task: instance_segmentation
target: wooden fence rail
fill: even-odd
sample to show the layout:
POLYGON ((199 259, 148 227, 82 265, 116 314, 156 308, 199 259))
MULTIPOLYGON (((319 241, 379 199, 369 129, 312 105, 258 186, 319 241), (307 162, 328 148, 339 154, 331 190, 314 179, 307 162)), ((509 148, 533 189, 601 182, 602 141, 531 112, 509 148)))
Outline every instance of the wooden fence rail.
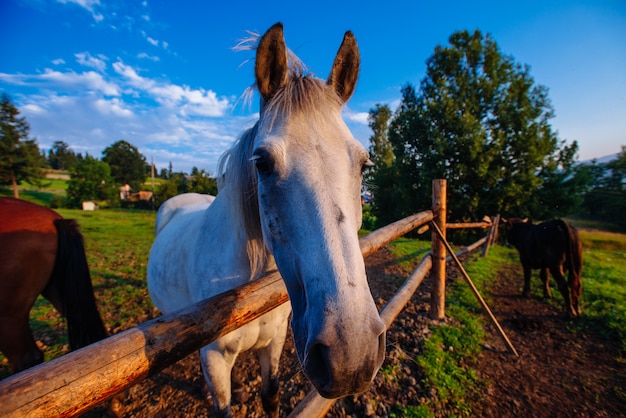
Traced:
MULTIPOLYGON (((168 315, 164 315, 84 348, 32 368, 0 381, 0 417, 23 417, 76 416, 164 369, 211 342, 288 301, 286 289, 279 273, 274 271, 257 280, 168 315)), ((400 236, 427 224, 435 219, 445 232, 445 181, 437 180, 432 183, 438 194, 433 193, 433 207, 436 211, 427 210, 400 220, 377 230, 359 240, 363 257, 367 257, 400 236)), ((425 258, 381 312, 381 317, 388 328, 437 261, 445 264, 445 247, 443 255, 433 247, 433 253, 425 258)), ((315 393, 310 395, 293 411, 292 416, 315 416, 310 408, 330 408, 331 403, 315 393)), ((491 236, 486 237, 457 253, 471 252, 482 244, 489 245, 491 236)), ((464 224, 468 227, 484 228, 493 227, 491 222, 484 220, 478 223, 464 224)))
MULTIPOLYGON (((273 272, 240 288, 235 289, 168 315, 151 320, 84 348, 32 368, 0 381, 0 416, 30 417, 75 416, 184 358, 205 345, 260 316, 288 300, 285 286, 278 272, 273 272)), ((365 258, 395 239, 432 220, 433 211, 424 211, 381 228, 360 239, 359 243, 365 258)))

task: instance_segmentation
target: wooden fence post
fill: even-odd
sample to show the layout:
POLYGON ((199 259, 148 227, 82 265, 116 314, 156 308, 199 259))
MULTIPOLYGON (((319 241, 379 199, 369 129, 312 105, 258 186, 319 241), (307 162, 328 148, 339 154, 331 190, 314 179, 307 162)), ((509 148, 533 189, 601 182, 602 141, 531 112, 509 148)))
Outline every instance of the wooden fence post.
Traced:
POLYGON ((483 257, 487 256, 489 250, 492 245, 496 242, 498 233, 498 227, 500 218, 499 214, 492 218, 492 225, 488 231, 487 236, 487 240, 483 249, 482 256, 483 257))
POLYGON ((446 269, 446 248, 443 240, 446 234, 446 219, 447 203, 446 199, 447 189, 447 183, 445 179, 436 179, 432 181, 432 209, 434 216, 434 221, 443 233, 442 239, 434 232, 431 233, 432 247, 432 261, 431 278, 432 282, 431 297, 431 312, 430 314, 432 319, 445 319, 445 291, 446 269))

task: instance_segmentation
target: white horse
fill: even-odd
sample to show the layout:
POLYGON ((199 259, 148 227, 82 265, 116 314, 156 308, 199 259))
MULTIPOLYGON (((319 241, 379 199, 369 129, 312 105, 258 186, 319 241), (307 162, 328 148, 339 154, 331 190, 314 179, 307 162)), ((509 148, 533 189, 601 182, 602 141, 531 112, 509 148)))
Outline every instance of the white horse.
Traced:
POLYGON ((211 203, 198 197, 178 197, 159 211, 156 239, 151 250, 148 268, 148 285, 152 299, 161 312, 168 313, 251 281, 277 266, 286 284, 291 304, 285 304, 201 349, 201 364, 219 416, 230 416, 231 370, 239 352, 250 349, 258 349, 263 383, 261 394, 265 410, 271 415, 278 416, 278 365, 285 339, 290 307, 293 311, 291 323, 297 353, 305 374, 323 396, 333 399, 366 390, 383 362, 385 349, 385 327, 379 316, 369 289, 357 234, 362 218, 360 199, 362 169, 371 163, 367 151, 351 134, 341 117, 342 106, 351 97, 357 81, 360 61, 358 48, 352 32, 346 32, 328 79, 324 81, 305 74, 301 66, 290 63, 281 24, 276 24, 262 36, 257 46, 255 67, 256 85, 262 98, 259 121, 240 138, 221 160, 218 176, 222 182, 219 194, 211 203))

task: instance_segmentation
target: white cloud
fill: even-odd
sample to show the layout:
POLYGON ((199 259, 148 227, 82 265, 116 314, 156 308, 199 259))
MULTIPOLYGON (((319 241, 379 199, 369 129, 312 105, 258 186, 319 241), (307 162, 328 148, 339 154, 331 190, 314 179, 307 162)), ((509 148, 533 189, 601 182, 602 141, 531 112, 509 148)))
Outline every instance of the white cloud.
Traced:
POLYGON ((100 0, 56 0, 60 3, 65 4, 75 4, 81 7, 90 12, 95 21, 98 22, 102 21, 105 17, 94 9, 100 5, 100 0))
POLYGON ((42 107, 36 104, 28 104, 21 107, 21 111, 27 114, 42 114, 46 112, 42 107))
POLYGON ((127 64, 118 59, 109 66, 105 57, 84 52, 75 55, 77 63, 103 69, 85 71, 48 69, 32 74, 14 74, 0 73, 0 87, 10 91, 18 86, 38 90, 35 94, 13 94, 15 102, 31 124, 31 134, 36 137, 41 148, 49 148, 57 139, 66 142, 74 151, 99 157, 105 148, 121 138, 135 145, 148 158, 154 157, 158 167, 163 169, 171 160, 176 170, 190 171, 193 166, 215 172, 218 158, 243 130, 251 117, 234 116, 229 111, 232 107, 231 99, 218 95, 214 90, 174 84, 167 80, 148 77, 145 71, 127 64))
POLYGON ((116 73, 122 76, 134 87, 138 88, 142 90, 148 90, 154 83, 152 80, 142 77, 131 66, 127 65, 120 61, 113 63, 112 65, 116 73))
POLYGON ((110 100, 102 99, 95 99, 94 106, 101 114, 108 115, 112 115, 127 118, 134 116, 133 112, 129 109, 126 106, 120 99, 114 98, 110 100))
POLYGON ((56 59, 52 61, 52 64, 57 65, 61 65, 65 64, 65 60, 64 60, 60 58, 58 59, 56 59))
POLYGON ((368 119, 369 113, 367 112, 353 112, 346 108, 344 108, 344 110, 343 114, 345 118, 355 123, 366 125, 368 125, 368 119))
POLYGON ((73 71, 63 72, 49 69, 45 69, 43 74, 12 74, 0 73, 0 80, 12 84, 24 86, 29 85, 40 85, 51 88, 61 88, 73 90, 86 90, 96 91, 108 96, 118 96, 121 92, 116 84, 106 81, 101 74, 93 71, 78 73, 73 71))
POLYGON ((148 36, 147 38, 146 36, 146 40, 151 44, 155 46, 157 46, 159 45, 159 41, 152 38, 148 36))
POLYGON ((160 58, 157 56, 152 56, 144 52, 137 54, 137 56, 138 58, 142 59, 146 59, 156 62, 160 61, 160 58))
POLYGON ((88 52, 76 53, 75 56, 78 63, 82 65, 94 68, 101 72, 105 70, 106 64, 104 60, 107 58, 101 55, 100 54, 99 58, 94 57, 88 52))
POLYGON ((46 69, 44 74, 33 77, 43 81, 49 81, 49 82, 70 88, 86 88, 92 90, 98 91, 108 96, 118 96, 120 93, 118 86, 105 80, 102 75, 93 71, 89 71, 81 73, 77 73, 72 71, 68 72, 62 72, 46 69))
POLYGON ((134 68, 120 61, 116 61, 113 65, 114 70, 125 78, 130 86, 134 87, 149 95, 162 105, 168 107, 178 107, 180 113, 184 115, 196 115, 214 117, 223 116, 228 109, 232 106, 229 100, 225 98, 220 99, 214 91, 201 88, 197 89, 193 89, 186 85, 181 86, 165 82, 160 82, 140 76, 134 68))

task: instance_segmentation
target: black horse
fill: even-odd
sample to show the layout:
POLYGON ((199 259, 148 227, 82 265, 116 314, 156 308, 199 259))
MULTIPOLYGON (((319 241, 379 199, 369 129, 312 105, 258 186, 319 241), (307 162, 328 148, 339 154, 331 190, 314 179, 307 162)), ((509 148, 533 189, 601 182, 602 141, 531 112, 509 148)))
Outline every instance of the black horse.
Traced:
POLYGON ((581 314, 580 299, 582 292, 582 245, 577 230, 563 220, 557 219, 537 224, 516 218, 504 221, 507 231, 507 240, 518 250, 524 271, 524 283, 523 296, 527 298, 530 294, 530 278, 532 269, 540 269, 540 276, 544 285, 544 297, 552 298, 549 284, 548 269, 556 281, 559 289, 563 296, 567 313, 572 316, 577 316, 581 314), (568 279, 566 283, 564 275, 564 270, 568 270, 568 279))

